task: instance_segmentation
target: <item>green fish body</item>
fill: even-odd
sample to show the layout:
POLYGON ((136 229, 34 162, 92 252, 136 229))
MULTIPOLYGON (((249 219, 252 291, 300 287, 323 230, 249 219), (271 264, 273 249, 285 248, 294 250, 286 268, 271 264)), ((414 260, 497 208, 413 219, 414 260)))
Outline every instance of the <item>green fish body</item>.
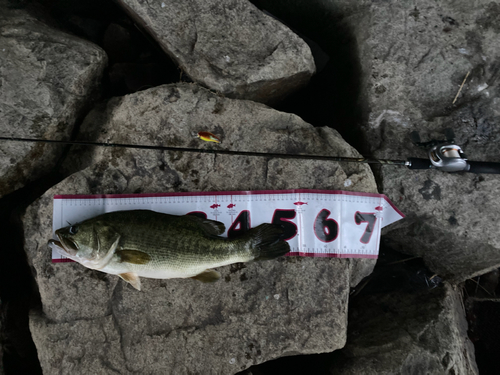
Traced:
POLYGON ((280 238, 283 233, 281 225, 263 224, 251 229, 237 238, 230 239, 218 236, 226 231, 223 223, 190 215, 179 216, 165 214, 144 210, 132 210, 107 213, 55 231, 59 241, 50 240, 49 245, 63 255, 87 267, 111 274, 118 275, 140 291, 140 277, 164 279, 175 278, 194 278, 208 283, 220 279, 220 273, 210 269, 217 267, 239 262, 274 258, 285 254, 290 251, 288 243, 280 238))

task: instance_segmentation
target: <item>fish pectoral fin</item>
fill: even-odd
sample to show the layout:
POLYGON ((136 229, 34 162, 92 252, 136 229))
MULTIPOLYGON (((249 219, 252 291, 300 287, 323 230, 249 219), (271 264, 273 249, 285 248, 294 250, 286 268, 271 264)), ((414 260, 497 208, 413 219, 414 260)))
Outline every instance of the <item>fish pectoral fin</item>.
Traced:
POLYGON ((214 270, 209 270, 209 269, 195 276, 194 276, 190 278, 195 279, 204 283, 208 283, 215 282, 219 280, 221 276, 220 273, 214 270))
POLYGON ((144 252, 136 250, 118 250, 120 251, 116 251, 116 255, 119 257, 121 262, 123 262, 135 264, 147 264, 151 259, 150 255, 144 252))
POLYGON ((126 273, 124 273, 117 275, 125 281, 129 283, 136 289, 140 291, 141 289, 141 284, 139 276, 136 273, 130 272, 126 273))

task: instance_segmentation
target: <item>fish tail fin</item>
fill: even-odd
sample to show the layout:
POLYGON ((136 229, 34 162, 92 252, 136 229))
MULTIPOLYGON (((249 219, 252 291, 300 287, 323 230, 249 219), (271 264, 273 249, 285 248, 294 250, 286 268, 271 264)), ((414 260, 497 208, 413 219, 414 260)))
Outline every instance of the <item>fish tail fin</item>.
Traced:
POLYGON ((254 260, 266 260, 278 257, 290 252, 289 243, 281 239, 284 232, 283 226, 265 223, 249 230, 247 234, 253 238, 254 260))

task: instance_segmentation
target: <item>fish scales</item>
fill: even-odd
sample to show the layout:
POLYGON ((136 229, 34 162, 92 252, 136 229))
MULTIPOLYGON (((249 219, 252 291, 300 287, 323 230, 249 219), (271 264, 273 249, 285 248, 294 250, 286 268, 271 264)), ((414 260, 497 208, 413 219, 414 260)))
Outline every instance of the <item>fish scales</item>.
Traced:
POLYGON ((180 216, 164 214, 145 210, 132 210, 107 213, 66 228, 59 229, 56 233, 60 241, 51 240, 48 244, 57 251, 89 268, 97 269, 103 272, 118 275, 140 290, 140 277, 157 278, 192 277, 204 281, 216 281, 221 275, 210 268, 246 261, 264 259, 271 259, 289 252, 289 244, 282 240, 283 227, 271 224, 263 224, 234 239, 219 237, 225 230, 223 223, 188 215, 180 216))
POLYGON ((118 246, 122 249, 136 250, 145 252, 152 256, 152 262, 179 264, 186 262, 204 263, 216 260, 220 261, 238 256, 248 258, 252 255, 249 249, 242 246, 245 240, 228 241, 221 237, 209 238, 197 225, 193 225, 191 220, 184 220, 180 217, 171 215, 145 215, 141 212, 134 216, 124 215, 122 219, 123 223, 112 223, 118 232, 124 233, 118 246))

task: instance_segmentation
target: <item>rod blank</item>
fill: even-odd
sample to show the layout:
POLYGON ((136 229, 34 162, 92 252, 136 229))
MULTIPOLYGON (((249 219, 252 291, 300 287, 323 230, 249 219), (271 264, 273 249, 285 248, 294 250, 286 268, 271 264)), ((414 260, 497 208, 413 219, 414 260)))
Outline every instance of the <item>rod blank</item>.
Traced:
POLYGON ((389 160, 369 158, 357 158, 317 155, 290 154, 238 151, 215 149, 205 149, 178 147, 173 147, 157 145, 149 145, 127 144, 84 141, 71 141, 44 139, 11 137, 0 137, 0 140, 18 142, 30 142, 60 144, 84 146, 110 147, 121 148, 141 149, 184 152, 214 154, 264 157, 273 158, 277 158, 315 160, 320 160, 342 162, 367 163, 372 164, 403 165, 408 165, 408 162, 403 160, 389 160))

